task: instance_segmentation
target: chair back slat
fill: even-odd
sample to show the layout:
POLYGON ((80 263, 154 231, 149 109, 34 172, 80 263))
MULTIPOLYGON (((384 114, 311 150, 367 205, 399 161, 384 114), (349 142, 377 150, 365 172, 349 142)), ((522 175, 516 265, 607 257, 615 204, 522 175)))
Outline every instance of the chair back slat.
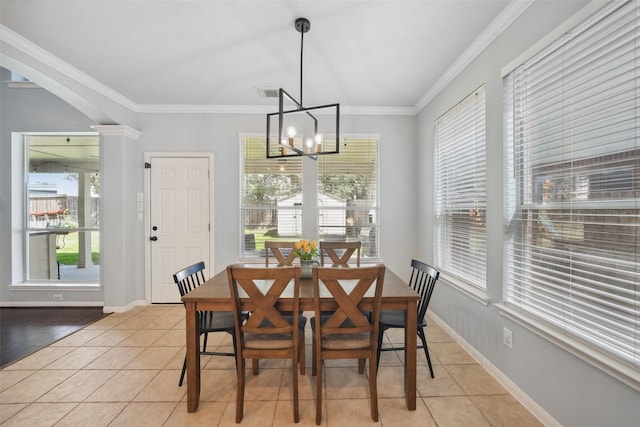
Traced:
POLYGON ((235 266, 229 266, 227 270, 231 297, 238 322, 235 326, 245 333, 278 334, 297 332, 297 315, 290 319, 285 318, 282 312, 277 309, 276 305, 280 297, 291 283, 293 287, 293 312, 297 313, 299 309, 299 283, 300 271, 299 267, 266 268, 235 266), (240 288, 249 298, 249 305, 244 308, 250 310, 251 314, 244 324, 240 324, 242 310, 239 293, 240 288))
POLYGON ((379 266, 351 268, 313 267, 314 304, 317 318, 321 318, 319 301, 320 289, 320 281, 338 305, 337 309, 325 318, 327 319, 320 327, 321 334, 352 334, 364 332, 371 332, 373 336, 378 326, 378 319, 371 318, 366 314, 371 310, 375 317, 379 316, 385 266, 379 266), (364 298, 372 287, 375 287, 373 301, 365 302, 364 298))
POLYGON ((325 266, 325 254, 332 263, 332 267, 349 267, 349 263, 355 252, 356 258, 356 266, 360 267, 361 241, 349 242, 321 241, 319 246, 321 266, 325 266))
POLYGON ((295 259, 295 242, 289 241, 285 242, 281 241, 265 241, 265 265, 269 266, 270 258, 270 254, 275 258, 279 267, 284 266, 292 266, 295 259))
POLYGON ((173 275, 174 281, 178 287, 181 296, 184 296, 194 289, 196 288, 206 281, 204 274, 205 264, 204 262, 198 262, 179 271, 173 275))
POLYGON ((439 272, 434 268, 424 263, 414 259, 411 263, 413 269, 411 275, 409 286, 420 295, 420 299, 417 305, 417 319, 419 323, 424 319, 436 282, 439 277, 439 272))

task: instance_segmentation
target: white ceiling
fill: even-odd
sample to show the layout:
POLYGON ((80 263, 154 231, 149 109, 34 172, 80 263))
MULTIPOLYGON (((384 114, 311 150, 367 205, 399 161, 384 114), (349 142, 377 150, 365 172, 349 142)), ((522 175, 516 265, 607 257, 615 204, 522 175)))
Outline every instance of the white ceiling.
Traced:
POLYGON ((497 0, 397 0, 393 1, 335 0, 262 1, 188 0, 1 0, 0 19, 2 25, 137 105, 184 105, 248 106, 275 105, 275 100, 259 97, 257 87, 282 88, 299 97, 300 35, 294 28, 295 18, 307 17, 312 29, 304 36, 304 102, 306 106, 337 102, 344 106, 365 107, 419 108, 425 97, 435 94, 445 78, 492 34, 497 34, 505 24, 504 15, 519 1, 497 0))

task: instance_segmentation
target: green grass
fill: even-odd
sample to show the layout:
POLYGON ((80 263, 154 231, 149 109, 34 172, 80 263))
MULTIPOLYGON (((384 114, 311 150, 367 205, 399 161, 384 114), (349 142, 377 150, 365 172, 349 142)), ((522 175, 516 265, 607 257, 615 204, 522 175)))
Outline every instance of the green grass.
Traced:
POLYGON ((255 237, 255 242, 256 250, 260 250, 264 248, 264 241, 296 241, 300 238, 287 236, 283 237, 278 236, 276 229, 245 229, 245 234, 253 234, 255 237))
MULTIPOLYGON (((57 245, 61 247, 57 251, 57 261, 64 265, 76 265, 78 261, 78 240, 79 232, 72 232, 66 235, 58 235, 57 245)), ((100 263, 99 236, 99 232, 91 232, 91 253, 92 261, 95 265, 100 263)))

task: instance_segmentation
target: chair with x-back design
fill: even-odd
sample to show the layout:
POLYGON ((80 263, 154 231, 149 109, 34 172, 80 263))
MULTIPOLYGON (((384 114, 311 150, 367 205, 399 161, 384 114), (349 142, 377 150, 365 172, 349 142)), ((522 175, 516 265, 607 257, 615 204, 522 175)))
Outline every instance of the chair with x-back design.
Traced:
POLYGON ((350 242, 340 241, 321 241, 319 245, 321 267, 329 264, 325 262, 325 256, 329 258, 333 267, 349 267, 349 263, 355 252, 356 264, 358 268, 360 265, 361 241, 350 242))
POLYGON ((270 258, 274 256, 278 266, 291 266, 296 257, 295 250, 295 242, 289 241, 265 241, 265 265, 269 267, 270 258))
POLYGON ((359 372, 364 373, 364 360, 369 358, 369 383, 372 419, 378 422, 377 385, 377 350, 380 309, 385 267, 380 265, 376 266, 349 268, 313 267, 313 288, 315 317, 311 319, 313 334, 313 372, 316 377, 316 423, 320 425, 322 416, 322 381, 323 361, 327 359, 359 359, 359 372), (336 310, 328 315, 320 307, 321 287, 331 295, 337 305, 336 310))
POLYGON ((245 382, 245 359, 281 359, 286 358, 292 360, 292 374, 294 421, 299 422, 298 387, 298 365, 304 353, 304 337, 303 333, 306 317, 287 315, 279 311, 276 305, 283 292, 293 292, 292 306, 290 313, 299 313, 299 298, 300 268, 296 266, 276 268, 237 266, 227 267, 231 299, 235 315, 237 375, 238 379, 237 387, 236 422, 240 423, 243 417, 245 382), (251 311, 249 317, 243 324, 242 309, 251 311), (248 298, 241 297, 240 291, 246 294, 248 298))

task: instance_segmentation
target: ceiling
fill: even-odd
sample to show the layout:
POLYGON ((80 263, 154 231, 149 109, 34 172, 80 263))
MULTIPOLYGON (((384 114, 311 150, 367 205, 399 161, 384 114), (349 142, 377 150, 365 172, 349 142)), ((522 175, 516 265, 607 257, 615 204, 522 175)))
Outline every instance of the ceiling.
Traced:
POLYGON ((299 97, 300 71, 300 34, 293 28, 296 17, 307 17, 312 27, 304 36, 303 103, 307 106, 338 102, 343 106, 358 108, 402 108, 415 111, 425 104, 425 97, 434 96, 459 63, 486 41, 489 33, 498 34, 506 20, 500 19, 518 1, 498 0, 371 0, 299 0, 295 1, 273 0, 254 1, 238 0, 84 0, 1 0, 0 5, 0 22, 6 28, 33 43, 95 81, 97 86, 116 93, 138 106, 276 106, 276 100, 260 96, 258 88, 284 88, 294 96, 299 97))
POLYGON ((98 163, 99 155, 99 138, 95 135, 89 135, 69 134, 67 135, 58 134, 54 135, 28 135, 29 159, 29 169, 31 170, 37 165, 39 172, 60 172, 67 169, 71 170, 79 165, 83 165, 96 171, 99 167, 98 163))

